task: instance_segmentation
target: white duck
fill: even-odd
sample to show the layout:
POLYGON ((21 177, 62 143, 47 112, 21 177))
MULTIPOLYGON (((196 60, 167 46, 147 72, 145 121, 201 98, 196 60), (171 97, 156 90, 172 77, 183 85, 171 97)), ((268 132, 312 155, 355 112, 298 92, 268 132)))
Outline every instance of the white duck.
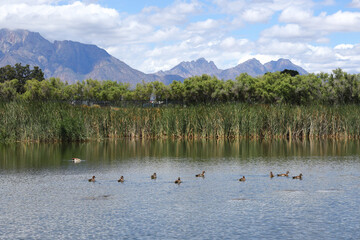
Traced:
POLYGON ((77 158, 72 158, 72 161, 75 163, 80 163, 81 161, 81 159, 77 158))

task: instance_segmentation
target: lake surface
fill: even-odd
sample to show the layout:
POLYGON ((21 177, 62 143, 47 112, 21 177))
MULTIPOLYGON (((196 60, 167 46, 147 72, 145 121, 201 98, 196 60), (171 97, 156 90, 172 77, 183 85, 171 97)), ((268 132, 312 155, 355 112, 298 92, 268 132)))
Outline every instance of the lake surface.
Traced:
POLYGON ((65 144, 22 144, 0 145, 0 239, 241 239, 360 239, 360 141, 320 141, 311 142, 265 141, 111 141, 65 144), (303 180, 295 180, 290 177, 269 177, 269 172, 282 173, 288 171, 292 177, 302 172, 303 180), (72 156, 84 159, 81 163, 76 164, 71 161, 72 156), (206 171, 205 178, 195 178, 202 170, 206 171), (126 180, 123 184, 116 181, 122 174, 126 180), (179 185, 173 183, 178 176, 184 181, 179 185), (155 181, 149 178, 154 172, 159 176, 155 181), (95 174, 96 182, 87 182, 95 174), (242 176, 247 177, 245 182, 237 181, 242 176))

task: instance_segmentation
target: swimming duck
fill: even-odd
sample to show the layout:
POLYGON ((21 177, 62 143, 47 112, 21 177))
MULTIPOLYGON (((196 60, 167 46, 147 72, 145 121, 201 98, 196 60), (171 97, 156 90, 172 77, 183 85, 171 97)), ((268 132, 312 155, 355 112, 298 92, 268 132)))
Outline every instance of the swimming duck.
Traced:
POLYGON ((274 176, 272 172, 270 172, 270 178, 273 178, 274 176))
POLYGON ((90 182, 95 182, 95 176, 92 176, 92 178, 87 180, 90 182))
POLYGON ((243 177, 238 180, 240 181, 244 181, 242 182, 246 181, 245 176, 243 176, 243 177))
POLYGON ((285 172, 287 173, 279 174, 276 175, 278 176, 283 176, 288 177, 289 171, 285 172))
POLYGON ((124 182, 124 177, 122 175, 118 181, 119 182, 124 182))
POLYGON ((178 177, 177 181, 176 179, 174 183, 176 184, 180 184, 182 181, 181 182, 180 177, 178 177))
POLYGON ((81 159, 77 158, 72 158, 72 161, 75 163, 80 163, 81 161, 81 159))
POLYGON ((157 177, 156 173, 155 172, 152 176, 151 174, 151 179, 156 179, 157 177))
POLYGON ((293 176, 293 179, 300 179, 301 181, 302 177, 302 173, 301 173, 297 176, 293 176))
POLYGON ((194 176, 199 177, 204 177, 205 175, 204 176, 205 172, 206 171, 201 171, 203 172, 194 176))

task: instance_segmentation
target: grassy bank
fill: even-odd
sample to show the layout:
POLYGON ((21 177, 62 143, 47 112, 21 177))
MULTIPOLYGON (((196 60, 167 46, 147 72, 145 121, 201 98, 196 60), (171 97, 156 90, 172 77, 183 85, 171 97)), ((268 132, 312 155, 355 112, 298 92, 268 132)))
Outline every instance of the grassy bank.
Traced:
POLYGON ((79 141, 109 138, 253 138, 336 138, 343 139, 360 137, 360 106, 353 105, 333 106, 303 106, 281 105, 252 105, 236 103, 231 103, 215 105, 200 105, 184 107, 180 106, 159 108, 122 108, 73 106, 66 103, 50 102, 40 102, 32 103, 16 101, 12 102, 0 103, 0 142, 27 141, 79 141))

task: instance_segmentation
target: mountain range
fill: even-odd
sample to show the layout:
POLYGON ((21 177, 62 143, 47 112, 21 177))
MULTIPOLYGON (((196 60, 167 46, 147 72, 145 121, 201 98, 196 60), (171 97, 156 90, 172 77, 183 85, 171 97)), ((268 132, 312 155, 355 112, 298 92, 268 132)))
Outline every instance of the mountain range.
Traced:
POLYGON ((18 30, 0 29, 0 67, 8 65, 14 65, 17 63, 28 64, 31 66, 39 66, 43 71, 46 78, 53 77, 57 77, 64 81, 73 82, 90 78, 100 80, 112 80, 120 82, 127 82, 133 85, 140 82, 160 81, 168 84, 175 80, 181 80, 196 75, 206 74, 215 76, 221 79, 234 79, 242 73, 247 73, 252 76, 256 76, 264 74, 268 72, 281 71, 285 69, 297 70, 301 74, 308 74, 305 70, 286 59, 281 59, 269 62, 263 65, 257 59, 251 59, 232 68, 222 70, 217 68, 213 61, 208 61, 203 58, 189 62, 182 62, 168 71, 161 71, 151 74, 147 74, 132 68, 122 61, 112 56, 103 49, 96 46, 72 41, 57 41, 51 42, 42 37, 39 33, 22 30, 18 30))

